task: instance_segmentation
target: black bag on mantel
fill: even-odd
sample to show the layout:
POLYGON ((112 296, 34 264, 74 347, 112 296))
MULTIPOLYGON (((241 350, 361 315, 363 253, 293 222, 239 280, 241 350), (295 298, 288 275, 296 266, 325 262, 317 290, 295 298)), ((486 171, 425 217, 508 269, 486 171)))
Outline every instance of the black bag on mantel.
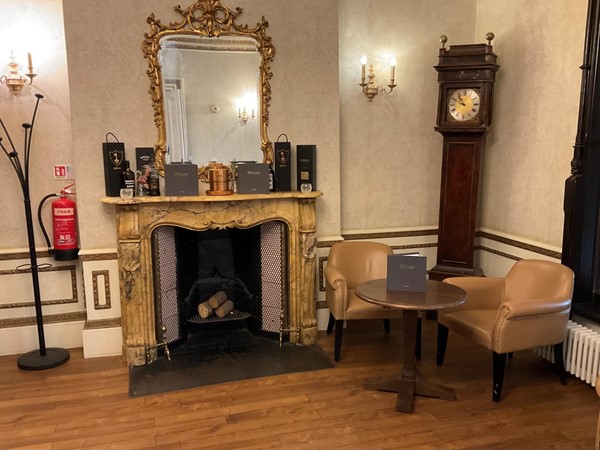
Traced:
POLYGON ((122 185, 123 162, 125 159, 125 147, 123 142, 103 142, 102 145, 104 168, 105 188, 106 196, 113 197, 119 197, 122 185))

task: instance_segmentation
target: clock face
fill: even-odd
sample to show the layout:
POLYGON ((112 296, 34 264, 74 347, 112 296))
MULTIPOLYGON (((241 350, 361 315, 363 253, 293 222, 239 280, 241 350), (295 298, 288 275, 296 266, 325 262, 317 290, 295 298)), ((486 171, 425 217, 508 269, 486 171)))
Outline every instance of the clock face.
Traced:
POLYGON ((448 111, 451 117, 455 120, 461 122, 473 120, 478 116, 480 108, 480 97, 478 91, 470 88, 462 88, 456 90, 450 91, 448 102, 448 111))

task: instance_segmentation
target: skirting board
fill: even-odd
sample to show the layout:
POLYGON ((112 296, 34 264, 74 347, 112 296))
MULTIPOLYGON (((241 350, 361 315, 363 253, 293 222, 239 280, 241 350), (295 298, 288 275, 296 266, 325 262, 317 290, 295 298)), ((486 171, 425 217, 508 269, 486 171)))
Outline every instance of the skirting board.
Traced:
MULTIPOLYGON (((6 328, 0 329, 0 355, 11 355, 25 353, 39 348, 39 344, 37 332, 37 325, 29 326, 6 328)), ((44 325, 44 333, 45 343, 47 348, 56 347, 68 349, 73 348, 80 348, 82 345, 82 332, 85 321, 75 321, 73 322, 50 323, 44 325)))

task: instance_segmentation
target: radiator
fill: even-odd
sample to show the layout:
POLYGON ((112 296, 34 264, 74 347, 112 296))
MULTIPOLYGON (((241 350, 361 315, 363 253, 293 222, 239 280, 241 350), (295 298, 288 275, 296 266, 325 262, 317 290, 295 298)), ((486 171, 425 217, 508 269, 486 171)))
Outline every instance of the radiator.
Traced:
MULTIPOLYGON (((600 333, 569 320, 567 336, 563 344, 565 370, 575 376, 594 387, 600 371, 600 333)), ((544 346, 532 350, 538 355, 554 363, 553 346, 544 346)))

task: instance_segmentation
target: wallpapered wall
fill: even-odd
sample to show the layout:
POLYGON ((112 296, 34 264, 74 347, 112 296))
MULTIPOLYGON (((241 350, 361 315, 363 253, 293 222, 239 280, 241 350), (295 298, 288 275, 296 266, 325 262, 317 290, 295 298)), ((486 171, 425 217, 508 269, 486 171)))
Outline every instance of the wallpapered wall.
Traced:
POLYGON ((448 35, 450 45, 484 42, 487 31, 495 32, 494 48, 501 66, 497 78, 493 130, 488 137, 483 182, 480 226, 491 231, 560 250, 563 222, 562 206, 564 181, 569 175, 577 122, 582 55, 587 2, 559 0, 536 2, 521 0, 468 0, 448 2, 420 1, 347 0, 340 3, 340 86, 341 96, 342 230, 352 230, 437 225, 438 217, 442 138, 434 130, 438 90, 437 75, 433 67, 438 61, 439 35, 448 35), (388 75, 386 54, 395 54, 398 60, 397 87, 391 96, 380 95, 369 103, 357 86, 361 53, 375 61, 379 84, 385 84, 388 75))
POLYGON ((438 93, 437 72, 432 68, 437 62, 440 34, 448 34, 454 43, 470 43, 474 37, 474 27, 461 27, 461 23, 476 23, 476 0, 441 2, 433 0, 413 1, 376 0, 371 1, 350 0, 340 2, 340 84, 341 98, 342 228, 347 231, 408 227, 437 227, 438 220, 441 165, 441 136, 434 131, 438 93), (391 95, 380 94, 370 103, 357 85, 360 75, 359 61, 363 53, 374 65, 377 84, 385 86, 389 83, 389 60, 392 55, 397 59, 396 82, 397 86, 391 95))
MULTIPOLYGON (((285 132, 293 144, 316 144, 318 148, 318 187, 325 195, 317 201, 319 240, 337 239, 343 232, 435 229, 438 221, 442 137, 434 131, 438 91, 436 66, 440 34, 448 35, 450 44, 483 42, 486 31, 495 32, 494 47, 501 65, 497 80, 493 131, 489 134, 482 190, 481 227, 496 234, 559 252, 563 222, 562 201, 576 130, 586 9, 586 0, 503 0, 453 0, 224 0, 227 6, 245 8, 240 22, 255 24, 265 15, 276 51, 274 62, 269 136, 272 141, 285 132), (358 86, 362 53, 374 63, 378 84, 387 84, 390 56, 397 57, 396 86, 392 95, 379 94, 370 104, 358 86)), ((47 193, 56 192, 68 182, 52 180, 52 164, 73 163, 76 172, 80 243, 86 257, 46 275, 42 283, 43 298, 62 300, 44 310, 53 318, 46 328, 49 344, 70 347, 84 346, 84 353, 98 356, 120 352, 119 291, 115 253, 116 241, 113 207, 100 203, 104 190, 101 145, 107 132, 114 132, 126 145, 127 156, 133 159, 135 146, 152 146, 157 138, 141 45, 150 12, 165 22, 178 19, 171 6, 182 2, 163 0, 4 0, 0 2, 0 73, 7 73, 8 53, 13 49, 21 65, 31 51, 37 80, 17 98, 0 84, 0 115, 22 149, 21 123, 30 121, 35 92, 45 95, 36 124, 31 165, 33 207, 47 193), (95 305, 96 299, 113 300, 110 309, 95 305)), ((36 345, 29 277, 12 272, 27 257, 14 254, 27 248, 21 191, 6 159, 0 153, 0 175, 3 198, 0 239, 1 301, 0 328, 0 355, 33 349, 36 345)), ((510 258, 496 257, 498 252, 514 253, 508 244, 489 245, 498 251, 479 251, 485 256, 482 267, 487 275, 503 275, 512 263, 510 258)), ((417 245, 434 258, 435 235, 429 234, 419 239, 398 237, 399 247, 417 245)), ((44 249, 42 236, 36 224, 37 248, 44 249)), ((321 268, 329 248, 318 248, 321 268)), ((539 254, 522 250, 514 254, 535 257, 539 254)))
POLYGON ((490 0, 479 0, 478 5, 477 35, 482 36, 490 30, 496 33, 495 46, 502 67, 498 73, 494 115, 494 131, 488 138, 483 188, 481 226, 503 233, 560 248, 562 244, 564 183, 570 172, 570 166, 577 129, 581 73, 587 4, 587 0, 550 0, 542 2, 532 2, 525 0, 509 0, 501 2, 490 0))
MULTIPOLYGON (((52 164, 73 163, 73 149, 71 145, 71 120, 64 30, 62 18, 62 4, 60 0, 32 1, 5 0, 0 3, 0 75, 8 72, 9 55, 12 50, 21 70, 26 71, 28 51, 32 56, 33 69, 38 75, 33 85, 23 88, 22 95, 16 96, 10 93, 4 85, 0 85, 0 115, 23 161, 23 130, 21 124, 31 121, 35 99, 33 95, 39 93, 45 96, 40 105, 34 129, 30 162, 32 207, 35 213, 38 203, 44 195, 58 191, 69 182, 53 180, 52 164)), ((3 210, 0 220, 0 250, 27 249, 27 238, 21 189, 16 176, 4 154, 0 154, 0 174, 3 210)), ((35 219, 36 243, 39 248, 44 248, 43 238, 35 219)), ((9 145, 4 133, 0 132, 5 147, 9 145)), ((45 214, 47 227, 50 223, 49 214, 45 214)))
MULTIPOLYGON (((550 0, 539 4, 520 0, 464 0, 442 3, 438 1, 357 0, 329 1, 238 0, 226 5, 244 7, 243 21, 254 25, 264 14, 276 49, 269 134, 272 141, 285 132, 293 144, 315 143, 319 150, 319 189, 325 193, 318 206, 319 237, 337 236, 343 231, 433 227, 437 224, 441 162, 441 136, 434 131, 437 93, 436 70, 439 34, 448 34, 450 43, 482 42, 486 31, 496 32, 494 44, 502 68, 498 74, 493 132, 489 135, 486 154, 481 224, 485 229, 559 248, 562 230, 562 198, 575 136, 586 1, 550 0), (388 57, 397 57, 397 88, 392 95, 379 95, 370 104, 357 86, 362 53, 374 62, 378 82, 383 85, 388 77, 388 57)), ((8 42, 29 42, 19 52, 31 50, 39 76, 20 98, 12 96, 0 85, 0 114, 11 130, 20 131, 20 124, 30 119, 33 92, 47 95, 38 118, 32 163, 34 206, 45 193, 56 191, 66 183, 52 180, 51 163, 75 163, 82 248, 115 248, 113 208, 99 202, 104 193, 100 144, 109 130, 125 142, 129 158, 136 146, 152 146, 156 139, 141 43, 151 11, 166 22, 177 17, 168 1, 102 0, 67 0, 27 1, 5 0, 0 7, 0 64, 8 62, 8 42), (34 21, 35 27, 15 20, 15 12, 34 21), (66 51, 60 14, 64 7, 66 51)), ((0 248, 6 251, 26 247, 20 192, 6 161, 0 165, 8 214, 1 218, 0 248)))
MULTIPOLYGON (((83 9, 79 0, 65 0, 64 5, 73 120, 73 139, 78 167, 89 175, 84 182, 85 201, 81 201, 82 244, 87 247, 115 246, 113 208, 99 204, 103 196, 100 145, 106 131, 113 131, 126 145, 126 151, 132 155, 134 147, 153 145, 156 139, 146 73, 147 61, 142 57, 141 44, 145 32, 149 29, 145 19, 152 13, 166 23, 177 18, 169 2, 155 0, 142 2, 131 0, 89 1, 83 9)), ((272 68, 274 75, 272 82, 273 97, 271 110, 270 137, 274 141, 284 131, 293 143, 316 143, 319 149, 321 174, 318 187, 327 194, 319 206, 321 233, 336 233, 339 229, 339 134, 337 74, 337 2, 305 1, 301 2, 260 1, 240 1, 230 7, 241 6, 245 10, 238 22, 255 25, 264 14, 270 23, 269 31, 277 51, 272 68)))

